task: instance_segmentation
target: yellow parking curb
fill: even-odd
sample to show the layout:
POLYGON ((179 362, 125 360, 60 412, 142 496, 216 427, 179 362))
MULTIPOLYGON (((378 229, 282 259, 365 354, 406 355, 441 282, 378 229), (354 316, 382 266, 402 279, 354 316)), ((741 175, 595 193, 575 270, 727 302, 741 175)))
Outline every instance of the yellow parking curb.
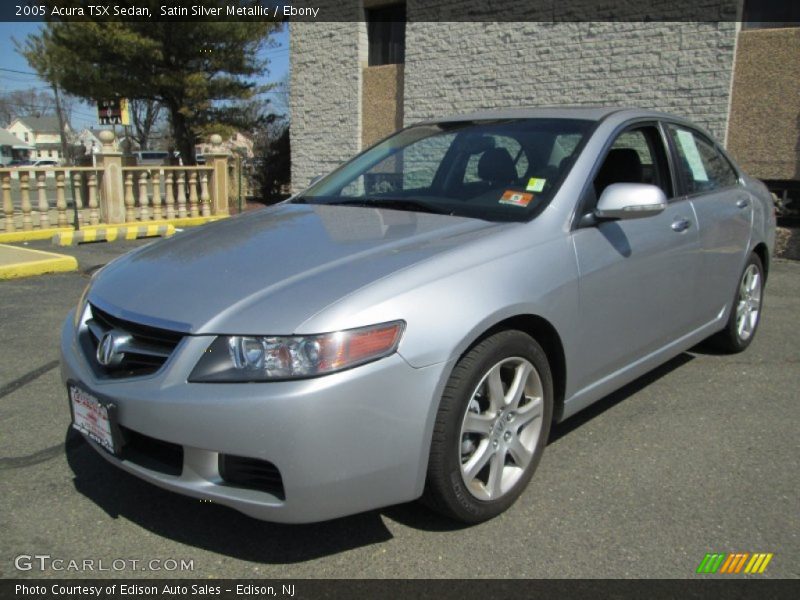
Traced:
POLYGON ((69 232, 74 230, 70 227, 68 228, 51 228, 31 230, 25 230, 0 233, 0 243, 9 243, 50 239, 55 235, 62 232, 69 232))
POLYGON ((10 279, 59 272, 68 272, 77 270, 78 262, 74 257, 48 252, 0 244, 0 279, 10 279))
POLYGON ((157 224, 161 225, 166 224, 172 225, 176 227, 190 227, 197 226, 224 219, 229 218, 229 215, 218 215, 214 216, 205 216, 176 218, 155 220, 148 223, 149 224, 157 224))
POLYGON ((103 241, 113 241, 119 239, 131 240, 139 238, 160 236, 165 237, 172 236, 175 232, 175 227, 170 224, 150 224, 146 225, 114 225, 84 228, 78 231, 68 231, 58 233, 52 237, 52 244, 60 246, 65 246, 83 243, 103 241))
MULTIPOLYGON (((229 218, 229 215, 204 216, 153 220, 148 222, 130 222, 111 225, 83 225, 80 231, 114 227, 117 228, 121 227, 160 226, 167 225, 180 228, 197 226, 223 219, 229 218)), ((50 228, 43 229, 21 230, 10 232, 0 232, 0 244, 51 239, 60 234, 74 232, 73 227, 62 228, 50 228)), ((117 237, 113 239, 123 239, 117 237)))

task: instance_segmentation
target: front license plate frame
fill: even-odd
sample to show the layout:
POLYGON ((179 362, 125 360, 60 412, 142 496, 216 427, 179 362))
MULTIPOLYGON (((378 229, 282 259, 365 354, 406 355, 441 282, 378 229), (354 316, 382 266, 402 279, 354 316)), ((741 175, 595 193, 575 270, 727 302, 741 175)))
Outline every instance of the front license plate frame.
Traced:
POLYGON ((122 448, 121 440, 122 436, 117 421, 117 408, 116 404, 99 396, 95 393, 87 391, 85 387, 74 381, 68 381, 67 385, 72 427, 77 431, 92 440, 109 453, 118 456, 122 448))

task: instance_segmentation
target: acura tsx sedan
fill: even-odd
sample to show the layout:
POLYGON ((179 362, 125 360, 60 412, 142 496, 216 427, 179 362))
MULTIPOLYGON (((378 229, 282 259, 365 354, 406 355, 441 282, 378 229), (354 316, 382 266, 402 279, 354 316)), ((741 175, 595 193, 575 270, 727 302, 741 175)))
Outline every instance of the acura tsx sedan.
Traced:
POLYGON ((775 216, 770 195, 761 183, 745 175, 711 135, 678 116, 634 109, 566 108, 477 113, 412 125, 381 141, 282 204, 211 224, 138 249, 108 264, 95 275, 62 330, 61 364, 74 426, 104 458, 132 474, 169 490, 226 505, 256 518, 282 522, 318 521, 421 498, 431 507, 462 522, 478 522, 499 515, 521 495, 542 457, 550 427, 703 340, 728 353, 746 350, 757 330, 774 241, 775 216))

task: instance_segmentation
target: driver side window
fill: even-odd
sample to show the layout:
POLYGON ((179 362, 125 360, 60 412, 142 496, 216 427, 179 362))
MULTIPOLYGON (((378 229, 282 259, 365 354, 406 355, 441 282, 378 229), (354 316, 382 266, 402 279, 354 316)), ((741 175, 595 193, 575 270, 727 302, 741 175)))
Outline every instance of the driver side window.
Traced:
POLYGON ((661 188, 669 199, 673 195, 672 186, 664 146, 659 132, 655 126, 644 126, 628 130, 620 134, 610 148, 594 180, 593 185, 595 195, 594 203, 608 186, 617 183, 637 183, 655 185, 661 188))

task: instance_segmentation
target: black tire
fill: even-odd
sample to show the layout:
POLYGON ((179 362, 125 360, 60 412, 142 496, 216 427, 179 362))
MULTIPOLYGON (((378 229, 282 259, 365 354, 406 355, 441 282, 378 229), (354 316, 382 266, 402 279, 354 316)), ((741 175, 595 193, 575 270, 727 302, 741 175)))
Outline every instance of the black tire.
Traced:
MULTIPOLYGON (((464 523, 477 523, 493 518, 508 509, 525 489, 539 462, 548 438, 553 412, 553 382, 548 360, 540 345, 527 334, 516 330, 507 330, 491 335, 473 347, 458 361, 444 390, 434 427, 423 502, 441 514, 464 523), (492 369, 507 360, 512 374, 519 358, 529 362, 537 372, 541 401, 536 410, 542 415, 519 427, 514 435, 521 440, 524 434, 534 446, 528 464, 523 468, 517 467, 510 451, 501 446, 503 453, 496 464, 510 465, 514 478, 508 490, 499 491, 497 499, 479 499, 466 484, 462 472, 463 446, 462 429, 468 409, 477 412, 473 396, 492 369), (527 427, 536 427, 528 434, 523 433, 527 427), (538 438, 532 437, 538 429, 538 438)), ((485 437, 484 451, 494 455, 499 453, 488 448, 493 436, 501 435, 491 426, 491 433, 477 434, 485 437)), ((523 415, 531 398, 523 391, 519 415, 523 415)), ((500 427, 515 430, 513 413, 507 426, 500 414, 500 427)), ((500 469, 501 474, 507 472, 505 466, 500 469)), ((509 388, 503 387, 504 396, 509 388)))
POLYGON ((764 272, 762 263, 758 255, 753 253, 749 258, 737 282, 729 317, 724 329, 708 339, 708 345, 717 351, 730 354, 742 352, 749 346, 755 336, 760 320, 763 302, 764 282, 764 272), (737 309, 742 300, 742 287, 748 272, 753 266, 756 270, 759 278, 758 309, 754 323, 745 338, 740 332, 737 309))

